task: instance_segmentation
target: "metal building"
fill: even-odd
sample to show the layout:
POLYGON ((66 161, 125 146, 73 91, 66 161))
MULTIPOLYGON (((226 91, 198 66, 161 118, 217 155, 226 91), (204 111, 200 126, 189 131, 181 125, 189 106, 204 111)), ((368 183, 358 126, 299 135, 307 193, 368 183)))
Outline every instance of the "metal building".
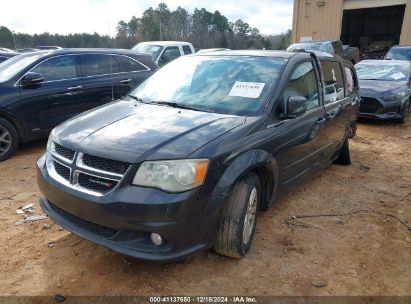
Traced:
POLYGON ((292 39, 293 43, 306 40, 339 39, 345 44, 359 47, 361 50, 371 43, 377 41, 391 41, 395 44, 411 44, 411 0, 294 0, 293 24, 292 39))

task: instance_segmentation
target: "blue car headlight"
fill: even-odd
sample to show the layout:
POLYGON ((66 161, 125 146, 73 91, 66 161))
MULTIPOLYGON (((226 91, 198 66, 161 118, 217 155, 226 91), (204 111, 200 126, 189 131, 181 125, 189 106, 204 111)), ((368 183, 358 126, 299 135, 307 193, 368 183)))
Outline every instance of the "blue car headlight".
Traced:
POLYGON ((409 94, 409 93, 405 91, 396 94, 383 96, 382 98, 386 101, 396 101, 401 100, 407 97, 409 94))

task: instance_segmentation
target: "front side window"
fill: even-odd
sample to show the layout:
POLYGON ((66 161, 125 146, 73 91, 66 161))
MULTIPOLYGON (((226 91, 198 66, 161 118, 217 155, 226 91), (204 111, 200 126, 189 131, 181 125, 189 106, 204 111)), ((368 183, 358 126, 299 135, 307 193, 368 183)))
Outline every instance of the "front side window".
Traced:
POLYGON ((161 56, 159 60, 159 66, 162 66, 175 59, 179 57, 180 57, 180 52, 178 47, 167 47, 164 52, 161 56))
POLYGON ((192 54, 191 48, 187 45, 183 45, 182 47, 184 54, 192 54))
POLYGON ((325 104, 327 104, 341 99, 345 97, 344 87, 344 83, 343 76, 339 62, 327 60, 320 60, 322 68, 325 84, 325 104))
POLYGON ((284 101, 287 101, 289 97, 294 96, 302 96, 306 98, 308 102, 307 111, 313 109, 319 106, 319 101, 318 86, 317 79, 315 73, 314 68, 311 62, 306 62, 299 65, 294 71, 288 83, 287 84, 283 95, 284 101))
POLYGON ((66 56, 60 56, 52 58, 42 62, 36 67, 31 70, 31 72, 38 73, 42 75, 45 81, 53 81, 67 79, 75 78, 79 76, 77 72, 76 61, 76 57, 71 55, 66 56))
POLYGON ((98 54, 87 54, 83 56, 83 67, 85 76, 92 76, 105 75, 119 72, 119 65, 112 55, 98 54))
POLYGON ((143 71, 147 70, 147 68, 143 66, 143 65, 127 56, 117 56, 115 57, 119 65, 120 71, 121 72, 128 72, 143 71))
POLYGON ((242 115, 254 114, 264 106, 270 92, 277 81, 287 60, 283 58, 277 58, 250 56, 207 56, 184 56, 171 62, 160 69, 136 88, 131 94, 141 99, 145 102, 153 102, 158 101, 174 103, 194 107, 200 110, 209 111, 227 114, 242 115))

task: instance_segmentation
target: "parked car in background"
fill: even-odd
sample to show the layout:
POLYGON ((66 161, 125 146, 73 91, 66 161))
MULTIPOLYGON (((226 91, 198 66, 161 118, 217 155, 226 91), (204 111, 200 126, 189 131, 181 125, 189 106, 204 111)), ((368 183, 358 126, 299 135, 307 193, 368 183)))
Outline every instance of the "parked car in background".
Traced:
POLYGON ((207 49, 201 49, 195 52, 198 53, 214 52, 217 51, 227 51, 231 49, 225 48, 209 48, 207 49))
POLYGON ((50 51, 38 51, 16 56, 0 64, 0 161, 7 159, 15 152, 20 142, 24 142, 47 137, 51 129, 62 122, 80 113, 124 96, 156 70, 157 66, 148 55, 138 54, 129 50, 101 49, 63 49, 50 51))
POLYGON ((35 48, 39 50, 53 50, 62 49, 62 47, 58 46, 36 46, 35 48))
POLYGON ((8 52, 10 51, 4 52, 0 51, 0 63, 1 63, 7 60, 8 59, 21 54, 14 52, 8 52))
POLYGON ((354 64, 359 61, 359 52, 358 48, 354 47, 344 46, 340 40, 319 40, 315 41, 307 41, 296 43, 291 45, 286 49, 289 51, 301 50, 321 52, 339 56, 344 59, 349 61, 354 64))
POLYGON ((360 94, 362 99, 358 116, 367 118, 382 119, 393 119, 404 122, 410 110, 410 98, 411 94, 410 73, 411 65, 409 61, 389 60, 364 60, 355 65, 360 84, 360 94))
POLYGON ((124 254, 147 260, 166 261, 179 259, 214 246, 220 254, 241 259, 248 251, 255 231, 258 211, 268 209, 286 189, 335 162, 346 165, 350 164, 348 131, 358 109, 358 87, 355 81, 348 82, 347 69, 352 79, 356 79, 354 67, 349 62, 328 54, 319 56, 306 52, 250 51, 213 52, 182 57, 164 66, 146 80, 124 99, 85 113, 58 126, 50 135, 47 151, 38 161, 38 183, 43 195, 40 202, 44 211, 61 226, 84 238, 124 254), (337 91, 332 96, 323 98, 322 89, 326 86, 335 86, 337 91))
POLYGON ((411 45, 398 45, 391 47, 391 48, 385 56, 384 59, 389 60, 393 60, 391 59, 398 60, 406 60, 411 61, 411 45))
POLYGON ((17 52, 22 53, 27 53, 32 52, 39 51, 39 49, 33 48, 20 48, 22 49, 17 49, 17 52))
POLYGON ((393 42, 391 41, 376 41, 374 42, 373 42, 362 51, 362 58, 365 59, 382 59, 393 44, 393 42))
POLYGON ((150 54, 157 65, 162 66, 175 59, 181 56, 187 55, 195 53, 195 49, 191 43, 178 41, 152 41, 148 42, 143 42, 139 43, 132 48, 134 51, 145 54, 150 54))
POLYGON ((359 48, 357 47, 352 47, 348 45, 343 45, 343 54, 344 52, 343 58, 350 61, 354 65, 361 60, 359 48))

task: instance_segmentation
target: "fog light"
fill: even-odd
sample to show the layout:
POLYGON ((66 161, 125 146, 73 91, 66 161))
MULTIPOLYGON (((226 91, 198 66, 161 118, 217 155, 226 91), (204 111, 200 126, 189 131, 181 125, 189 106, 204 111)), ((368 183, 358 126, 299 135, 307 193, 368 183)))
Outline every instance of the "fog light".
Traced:
POLYGON ((151 233, 150 237, 153 244, 157 246, 160 246, 162 243, 163 242, 162 238, 159 234, 155 233, 151 233))

